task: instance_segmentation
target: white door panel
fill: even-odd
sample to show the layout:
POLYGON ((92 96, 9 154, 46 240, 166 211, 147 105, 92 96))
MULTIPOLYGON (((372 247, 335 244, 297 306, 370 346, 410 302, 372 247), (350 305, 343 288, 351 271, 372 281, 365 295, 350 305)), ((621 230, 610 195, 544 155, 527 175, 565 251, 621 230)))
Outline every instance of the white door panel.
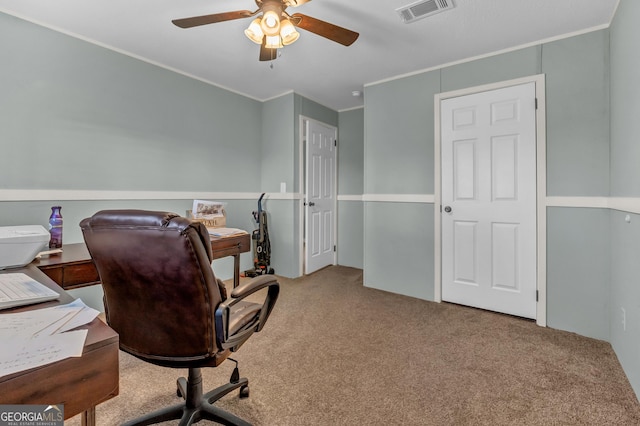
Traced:
POLYGON ((535 83, 521 85, 443 100, 441 104, 441 189, 443 210, 442 215, 442 296, 443 300, 531 318, 536 318, 536 148, 535 83))
POLYGON ((454 229, 454 243, 453 247, 454 253, 454 279, 457 283, 476 286, 479 284, 477 263, 478 259, 477 246, 477 239, 478 223, 469 221, 456 221, 453 223, 454 229))

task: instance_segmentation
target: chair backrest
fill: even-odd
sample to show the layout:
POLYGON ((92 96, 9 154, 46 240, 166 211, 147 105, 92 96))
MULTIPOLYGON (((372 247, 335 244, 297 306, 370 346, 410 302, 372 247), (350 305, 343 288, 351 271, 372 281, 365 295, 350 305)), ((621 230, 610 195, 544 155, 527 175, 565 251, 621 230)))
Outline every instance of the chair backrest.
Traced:
POLYGON ((133 210, 110 210, 97 213, 80 224, 86 244, 97 268, 104 291, 105 310, 108 323, 119 335, 121 349, 148 361, 167 362, 192 361, 209 358, 219 352, 215 337, 214 313, 222 298, 211 264, 211 249, 209 235, 205 226, 197 222, 192 222, 173 213, 133 210))

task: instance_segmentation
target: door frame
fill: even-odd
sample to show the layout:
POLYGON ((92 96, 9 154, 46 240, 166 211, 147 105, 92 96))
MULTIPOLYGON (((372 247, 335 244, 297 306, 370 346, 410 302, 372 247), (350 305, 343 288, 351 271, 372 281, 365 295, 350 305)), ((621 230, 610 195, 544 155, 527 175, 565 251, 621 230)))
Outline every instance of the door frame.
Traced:
MULTIPOLYGON (((334 129, 337 144, 339 128, 335 126, 300 114, 298 124, 299 122, 298 166, 298 186, 299 190, 298 205, 299 264, 298 266, 299 276, 305 275, 305 245, 306 237, 305 233, 306 217, 306 169, 307 153, 306 122, 313 121, 327 127, 334 129)), ((333 195, 334 202, 333 205, 334 217, 332 234, 336 249, 333 253, 333 265, 337 265, 337 249, 338 209, 337 197, 338 177, 338 148, 336 144, 335 157, 333 195)))
POLYGON ((537 102, 536 119, 536 216, 537 234, 536 238, 537 268, 537 290, 536 323, 540 326, 547 326, 547 306, 546 246, 546 120, 545 73, 531 76, 441 93, 434 95, 434 242, 434 300, 442 303, 442 252, 441 245, 442 241, 441 216, 441 142, 441 102, 446 99, 485 92, 533 82, 535 86, 535 94, 537 102))

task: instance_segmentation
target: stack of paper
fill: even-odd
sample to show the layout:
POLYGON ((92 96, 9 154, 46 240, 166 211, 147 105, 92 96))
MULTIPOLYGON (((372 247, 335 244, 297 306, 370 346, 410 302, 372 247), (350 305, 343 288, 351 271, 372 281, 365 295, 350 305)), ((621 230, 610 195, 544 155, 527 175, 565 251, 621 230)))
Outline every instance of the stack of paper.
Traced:
POLYGON ((88 330, 70 330, 90 322, 99 314, 97 310, 87 307, 79 298, 72 303, 49 308, 32 310, 18 313, 8 313, 0 314, 0 339, 3 343, 0 349, 0 377, 55 362, 70 357, 81 357, 88 330))
POLYGON ((210 235, 213 236, 220 237, 224 237, 241 234, 247 234, 247 232, 241 229, 235 228, 218 228, 208 227, 207 229, 210 235))

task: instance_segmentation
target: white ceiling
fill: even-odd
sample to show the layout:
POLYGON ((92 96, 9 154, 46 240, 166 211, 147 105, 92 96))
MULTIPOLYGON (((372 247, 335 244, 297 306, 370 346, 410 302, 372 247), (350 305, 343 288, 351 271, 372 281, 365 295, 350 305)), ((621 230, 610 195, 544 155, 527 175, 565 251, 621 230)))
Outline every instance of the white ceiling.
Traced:
POLYGON ((180 29, 171 23, 172 19, 245 9, 253 11, 257 7, 252 0, 0 0, 0 11, 95 43, 260 100, 266 100, 292 91, 336 110, 343 110, 363 105, 363 98, 351 96, 354 90, 362 90, 365 85, 394 77, 573 33, 607 27, 613 18, 619 0, 453 0, 456 8, 406 25, 394 10, 416 0, 314 0, 295 8, 287 8, 288 13, 299 12, 359 32, 361 37, 351 46, 346 47, 301 29, 299 41, 280 50, 282 55, 273 63, 258 61, 259 47, 244 36, 243 32, 250 22, 250 18, 213 24, 189 29, 180 29))

